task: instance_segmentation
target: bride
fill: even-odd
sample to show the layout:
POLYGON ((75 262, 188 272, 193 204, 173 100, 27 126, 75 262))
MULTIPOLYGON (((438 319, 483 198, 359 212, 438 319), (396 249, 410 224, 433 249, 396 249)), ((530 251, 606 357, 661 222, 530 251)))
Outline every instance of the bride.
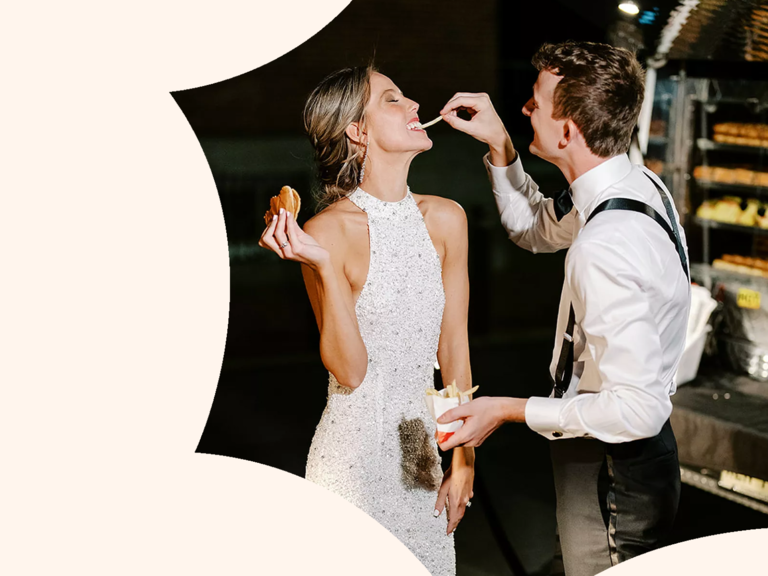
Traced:
POLYGON ((322 189, 318 202, 324 209, 300 228, 291 213, 281 211, 263 233, 260 244, 287 260, 301 262, 303 276, 320 332, 320 354, 329 375, 328 401, 314 435, 307 463, 306 478, 344 497, 376 519, 407 546, 434 575, 455 575, 453 534, 473 493, 474 454, 471 448, 454 449, 450 466, 443 476, 435 435, 435 425, 425 405, 425 389, 433 387, 434 360, 438 359, 444 382, 455 381, 461 390, 471 388, 467 327, 469 289, 467 269, 467 219, 460 205, 441 197, 411 194, 406 181, 413 157, 433 146, 426 132, 417 127, 419 104, 405 97, 392 80, 369 67, 340 70, 325 78, 309 97, 304 112, 305 127, 314 147, 322 189))

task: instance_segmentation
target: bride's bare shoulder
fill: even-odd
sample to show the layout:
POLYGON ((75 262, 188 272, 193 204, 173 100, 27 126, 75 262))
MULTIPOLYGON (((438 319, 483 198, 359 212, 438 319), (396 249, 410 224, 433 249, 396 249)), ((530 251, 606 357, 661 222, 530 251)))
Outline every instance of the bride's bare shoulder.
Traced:
POLYGON ((446 232, 456 231, 457 227, 466 226, 467 217, 463 208, 458 202, 444 197, 429 195, 420 195, 412 194, 427 223, 428 227, 433 226, 437 227, 446 232))
POLYGON ((307 221, 303 227, 305 232, 320 242, 322 238, 332 242, 345 240, 361 230, 361 226, 364 233, 367 222, 366 215, 349 201, 345 199, 341 199, 325 208, 307 221))

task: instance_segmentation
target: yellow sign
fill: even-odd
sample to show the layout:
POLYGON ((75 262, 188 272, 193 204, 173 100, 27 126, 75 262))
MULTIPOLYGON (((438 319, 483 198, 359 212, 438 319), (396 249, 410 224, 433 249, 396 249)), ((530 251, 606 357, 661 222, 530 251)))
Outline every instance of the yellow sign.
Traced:
POLYGON ((740 288, 738 292, 737 301, 737 305, 742 308, 753 309, 760 309, 761 297, 761 293, 756 291, 751 290, 744 288, 740 288))

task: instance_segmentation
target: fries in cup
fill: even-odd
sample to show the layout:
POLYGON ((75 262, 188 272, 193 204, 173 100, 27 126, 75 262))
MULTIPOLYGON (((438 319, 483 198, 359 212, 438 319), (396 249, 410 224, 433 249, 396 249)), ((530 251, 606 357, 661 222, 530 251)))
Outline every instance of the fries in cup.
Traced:
POLYGON ((428 388, 426 392, 426 402, 429 411, 436 423, 438 435, 437 439, 438 443, 443 443, 453 435, 464 424, 462 419, 447 424, 442 424, 437 422, 438 418, 447 411, 460 405, 471 401, 471 395, 480 387, 476 386, 466 391, 462 391, 457 388, 454 380, 450 385, 439 391, 433 388, 428 388))

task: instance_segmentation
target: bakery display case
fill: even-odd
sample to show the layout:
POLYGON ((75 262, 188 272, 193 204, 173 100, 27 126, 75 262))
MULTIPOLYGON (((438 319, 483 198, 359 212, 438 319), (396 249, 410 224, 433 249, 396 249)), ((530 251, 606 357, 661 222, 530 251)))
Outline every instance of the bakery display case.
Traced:
POLYGON ((672 193, 686 233, 691 264, 691 280, 708 289, 717 302, 696 378, 679 386, 674 398, 672 421, 678 439, 683 481, 768 514, 768 461, 763 455, 768 452, 768 81, 724 79, 688 76, 683 64, 672 73, 658 72, 653 93, 653 105, 644 160, 649 168, 660 175, 672 193))

